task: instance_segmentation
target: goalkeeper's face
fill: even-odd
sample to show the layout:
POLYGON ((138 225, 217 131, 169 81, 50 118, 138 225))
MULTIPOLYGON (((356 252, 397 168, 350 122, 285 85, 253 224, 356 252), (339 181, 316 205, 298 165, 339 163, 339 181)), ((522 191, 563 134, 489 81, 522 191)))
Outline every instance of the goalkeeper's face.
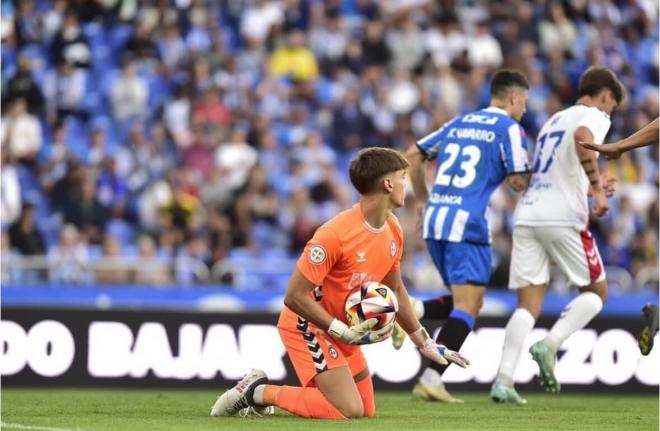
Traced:
POLYGON ((401 207, 404 205, 406 189, 406 178, 407 178, 405 169, 402 169, 387 175, 386 181, 389 181, 390 185, 386 186, 390 193, 390 199, 394 207, 397 208, 401 207))
POLYGON ((516 121, 520 121, 522 117, 526 111, 526 104, 528 97, 528 89, 516 88, 512 91, 509 102, 512 108, 510 111, 512 116, 516 121))

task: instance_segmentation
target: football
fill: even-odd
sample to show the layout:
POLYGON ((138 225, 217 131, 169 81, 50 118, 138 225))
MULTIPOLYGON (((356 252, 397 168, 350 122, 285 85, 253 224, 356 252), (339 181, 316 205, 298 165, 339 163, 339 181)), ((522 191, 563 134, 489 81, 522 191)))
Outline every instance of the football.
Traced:
POLYGON ((386 285, 376 282, 367 282, 360 286, 353 288, 349 293, 345 302, 345 309, 348 325, 353 326, 371 318, 377 318, 378 322, 373 329, 374 330, 382 328, 395 320, 398 310, 398 304, 397 299, 393 291, 386 285))

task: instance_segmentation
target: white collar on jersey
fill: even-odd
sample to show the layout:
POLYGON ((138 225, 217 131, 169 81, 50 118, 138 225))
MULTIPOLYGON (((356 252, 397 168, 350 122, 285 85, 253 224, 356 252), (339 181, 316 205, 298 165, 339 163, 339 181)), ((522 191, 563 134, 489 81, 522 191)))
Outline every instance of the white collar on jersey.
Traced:
POLYGON ((365 220, 364 219, 363 225, 367 230, 374 233, 378 233, 382 232, 385 228, 387 224, 387 220, 380 228, 376 228, 371 225, 365 220))
POLYGON ((484 111, 496 113, 500 113, 508 116, 507 112, 503 109, 494 106, 490 106, 486 108, 485 107, 484 111))

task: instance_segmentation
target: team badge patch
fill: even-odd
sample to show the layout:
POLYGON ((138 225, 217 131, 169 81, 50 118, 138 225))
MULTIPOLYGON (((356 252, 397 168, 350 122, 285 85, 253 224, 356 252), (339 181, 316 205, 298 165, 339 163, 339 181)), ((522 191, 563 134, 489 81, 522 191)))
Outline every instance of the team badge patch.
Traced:
POLYGON ((395 240, 392 240, 390 246, 390 251, 391 257, 394 257, 396 254, 397 250, 397 246, 395 240))
POLYGON ((330 346, 328 350, 330 356, 334 359, 336 359, 338 356, 338 354, 334 347, 330 346))
POLYGON ((324 262, 326 258, 327 254, 325 250, 322 246, 318 245, 314 245, 311 249, 309 253, 309 258, 310 260, 313 264, 318 265, 324 262))

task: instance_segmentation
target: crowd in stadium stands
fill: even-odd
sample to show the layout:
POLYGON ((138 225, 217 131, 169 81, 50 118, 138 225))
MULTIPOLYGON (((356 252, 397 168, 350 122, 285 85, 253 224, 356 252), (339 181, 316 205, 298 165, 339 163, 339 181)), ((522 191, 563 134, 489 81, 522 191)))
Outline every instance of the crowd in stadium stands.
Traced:
MULTIPOLYGON (((481 1, 477 0, 145 0, 2 0, 2 259, 8 264, 28 255, 43 255, 53 270, 16 271, 11 265, 3 265, 3 281, 29 281, 173 284, 188 286, 205 280, 224 281, 212 268, 229 257, 240 263, 254 256, 265 262, 296 257, 316 227, 357 200, 347 176, 347 165, 358 149, 373 145, 404 149, 454 116, 487 105, 489 76, 495 68, 510 67, 523 71, 531 82, 528 111, 522 121, 531 148, 540 126, 554 112, 575 102, 577 78, 588 65, 598 63, 613 68, 628 90, 624 104, 614 115, 608 142, 628 135, 658 116, 658 5, 656 0, 481 1), (91 262, 112 262, 124 255, 140 265, 90 267, 91 262)), ((658 145, 625 153, 619 161, 607 162, 601 157, 602 168, 619 178, 619 190, 606 217, 591 222, 606 264, 635 275, 658 272, 658 145)), ((416 214, 413 196, 399 213, 408 242, 403 273, 414 287, 438 287, 440 281, 415 230, 416 214)), ((491 214, 497 268, 492 285, 506 287, 514 194, 504 187, 493 196, 491 214)))

